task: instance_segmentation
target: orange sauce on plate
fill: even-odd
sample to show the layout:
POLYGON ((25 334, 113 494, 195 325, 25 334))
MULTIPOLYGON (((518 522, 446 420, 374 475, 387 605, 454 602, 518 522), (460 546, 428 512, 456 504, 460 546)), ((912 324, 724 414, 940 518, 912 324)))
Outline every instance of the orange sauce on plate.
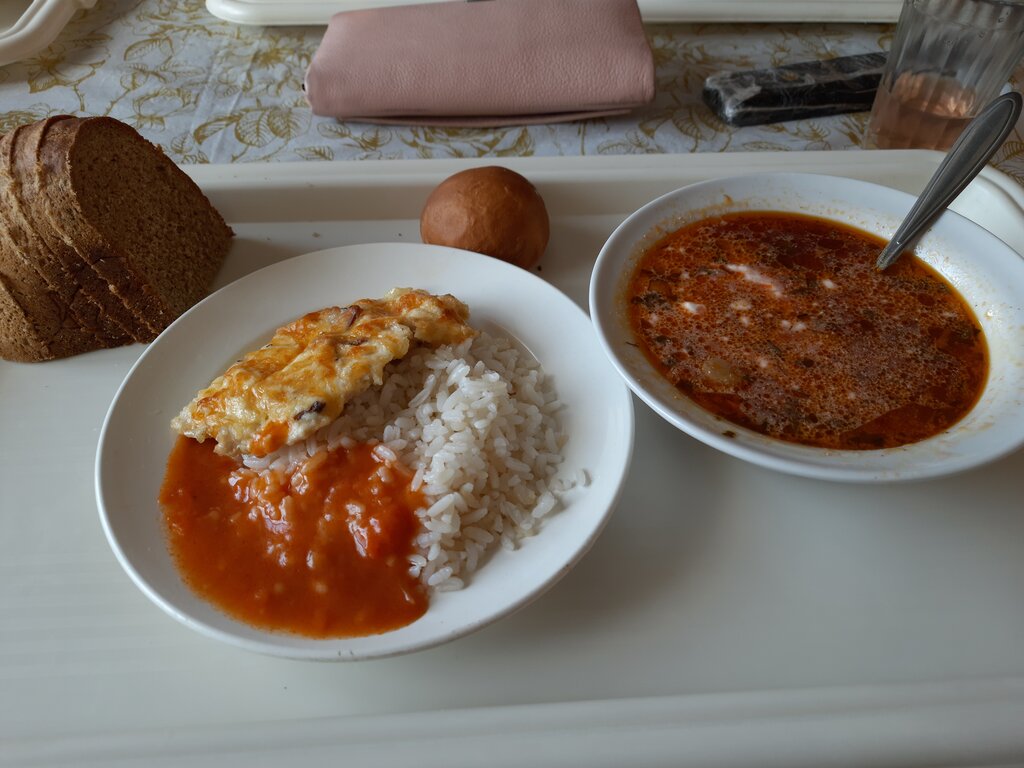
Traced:
POLYGON ((213 440, 202 443, 179 436, 169 459, 160 499, 169 546, 183 579, 195 592, 233 617, 254 626, 314 637, 360 636, 384 632, 409 624, 426 612, 428 597, 420 582, 409 574, 408 560, 419 525, 415 510, 425 505, 424 496, 410 489, 411 475, 401 467, 381 463, 367 444, 317 453, 290 473, 257 473, 241 466, 236 460, 213 453, 213 440))
POLYGON ((685 226, 661 239, 639 258, 627 289, 629 319, 638 345, 657 369, 687 397, 725 420, 785 441, 833 449, 883 449, 920 441, 946 430, 962 418, 978 400, 988 372, 987 347, 978 322, 956 291, 929 267, 909 253, 882 274, 873 268, 883 240, 842 224, 796 214, 753 211, 712 217, 685 226))

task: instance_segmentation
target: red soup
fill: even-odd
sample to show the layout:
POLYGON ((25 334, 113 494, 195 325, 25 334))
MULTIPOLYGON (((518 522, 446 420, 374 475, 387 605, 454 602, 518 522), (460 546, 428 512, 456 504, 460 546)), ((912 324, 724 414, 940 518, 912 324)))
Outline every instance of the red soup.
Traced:
POLYGON ((965 302, 935 271, 908 253, 882 274, 873 268, 884 241, 842 224, 795 214, 750 211, 713 217, 687 225, 662 239, 641 256, 628 283, 628 315, 637 343, 655 367, 687 397, 727 421, 785 441, 834 449, 882 449, 916 442, 947 430, 970 410, 979 397, 987 375, 987 349, 979 324, 965 302))

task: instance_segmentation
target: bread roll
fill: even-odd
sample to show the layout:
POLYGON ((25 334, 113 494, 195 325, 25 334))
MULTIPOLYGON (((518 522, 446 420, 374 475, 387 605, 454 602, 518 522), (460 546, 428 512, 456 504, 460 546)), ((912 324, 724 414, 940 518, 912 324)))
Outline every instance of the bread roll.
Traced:
POLYGON ((426 202, 420 221, 421 238, 424 243, 449 246, 485 254, 528 269, 536 265, 545 250, 549 236, 549 219, 543 200, 533 185, 519 174, 498 165, 465 170, 449 177, 434 189, 426 202))

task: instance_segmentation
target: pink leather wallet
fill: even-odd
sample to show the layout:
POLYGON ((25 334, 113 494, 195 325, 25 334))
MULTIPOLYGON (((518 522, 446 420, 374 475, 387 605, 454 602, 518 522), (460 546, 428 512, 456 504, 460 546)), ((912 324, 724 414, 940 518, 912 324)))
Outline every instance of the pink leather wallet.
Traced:
POLYGON ((485 0, 478 2, 447 2, 342 12, 333 16, 306 75, 305 92, 313 113, 348 121, 427 125, 490 126, 563 121, 623 113, 654 99, 654 64, 635 0, 485 0))

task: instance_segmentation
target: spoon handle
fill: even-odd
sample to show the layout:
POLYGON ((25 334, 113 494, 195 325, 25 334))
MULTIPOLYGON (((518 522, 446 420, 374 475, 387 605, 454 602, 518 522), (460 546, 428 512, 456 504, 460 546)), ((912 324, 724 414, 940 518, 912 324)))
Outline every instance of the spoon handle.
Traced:
POLYGON ((1021 112, 1022 98, 1019 93, 1011 92, 998 97, 970 122, 953 145, 906 217, 876 261, 876 269, 883 270, 890 266, 921 231, 956 198, 984 167, 988 160, 1001 146, 1013 128, 1021 112))

